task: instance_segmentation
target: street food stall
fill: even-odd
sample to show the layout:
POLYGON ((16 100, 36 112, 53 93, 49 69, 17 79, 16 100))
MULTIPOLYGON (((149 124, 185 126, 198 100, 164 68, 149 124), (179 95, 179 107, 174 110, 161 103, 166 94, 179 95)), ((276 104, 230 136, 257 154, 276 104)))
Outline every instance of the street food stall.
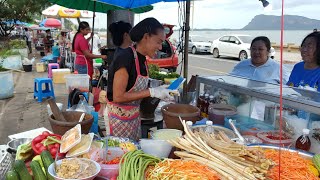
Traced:
POLYGON ((6 168, 2 174, 8 179, 42 179, 46 178, 61 179, 181 179, 245 179, 293 179, 300 177, 307 179, 319 179, 319 128, 317 119, 320 107, 318 93, 289 87, 283 87, 283 103, 282 120, 280 120, 279 91, 279 85, 255 81, 239 77, 223 75, 219 76, 197 77, 196 86, 196 104, 192 105, 194 101, 189 104, 167 103, 162 104, 160 114, 164 123, 164 129, 153 129, 148 136, 137 141, 123 137, 108 136, 104 137, 99 133, 91 131, 94 122, 92 114, 80 112, 62 112, 63 119, 53 110, 49 118, 52 132, 44 128, 9 136, 11 141, 1 147, 5 156, 0 156, 1 166, 6 168), (70 122, 63 122, 65 118, 70 122), (75 168, 69 170, 70 165, 75 168))

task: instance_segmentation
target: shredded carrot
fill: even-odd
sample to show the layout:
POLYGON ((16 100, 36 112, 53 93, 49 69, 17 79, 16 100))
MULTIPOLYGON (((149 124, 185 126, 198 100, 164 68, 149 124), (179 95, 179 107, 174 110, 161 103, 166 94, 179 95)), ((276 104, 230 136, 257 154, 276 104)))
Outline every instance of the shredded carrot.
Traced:
POLYGON ((280 180, 278 179, 285 180, 318 180, 319 178, 314 175, 309 169, 308 167, 310 163, 309 161, 301 157, 297 152, 283 151, 280 152, 281 162, 281 164, 279 164, 279 151, 275 150, 266 150, 265 153, 266 157, 273 160, 277 165, 271 168, 268 173, 267 177, 274 180, 280 180), (279 169, 280 171, 280 177, 279 174, 279 169))
POLYGON ((150 179, 154 180, 159 179, 178 180, 182 179, 187 180, 218 180, 220 179, 217 173, 213 170, 209 168, 209 167, 199 163, 191 160, 177 160, 167 159, 155 165, 155 167, 153 168, 148 169, 147 176, 146 180, 150 179))

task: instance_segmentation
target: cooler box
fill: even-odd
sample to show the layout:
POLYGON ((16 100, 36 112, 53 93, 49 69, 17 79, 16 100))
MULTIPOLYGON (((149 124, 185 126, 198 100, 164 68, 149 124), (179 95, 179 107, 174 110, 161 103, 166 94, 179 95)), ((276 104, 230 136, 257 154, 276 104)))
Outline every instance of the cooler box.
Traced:
POLYGON ((66 83, 65 76, 66 75, 70 74, 70 72, 71 74, 70 69, 66 68, 64 69, 52 69, 52 75, 53 83, 55 83, 59 84, 66 83))
POLYGON ((89 82, 90 76, 86 74, 70 74, 65 76, 66 82, 66 87, 69 94, 74 88, 76 88, 83 92, 89 92, 89 82))
POLYGON ((45 72, 46 71, 46 67, 45 63, 36 63, 36 71, 39 72, 45 72))

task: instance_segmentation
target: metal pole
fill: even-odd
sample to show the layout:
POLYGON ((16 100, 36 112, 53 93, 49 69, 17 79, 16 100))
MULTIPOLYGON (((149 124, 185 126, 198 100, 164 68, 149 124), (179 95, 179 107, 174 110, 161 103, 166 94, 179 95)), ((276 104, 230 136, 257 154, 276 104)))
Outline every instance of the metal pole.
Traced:
POLYGON ((185 31, 185 35, 184 58, 184 66, 183 70, 184 74, 184 78, 186 78, 186 80, 183 87, 183 98, 185 101, 186 103, 187 97, 187 92, 188 74, 188 51, 189 41, 189 37, 190 25, 189 27, 190 21, 190 0, 187 0, 186 3, 186 14, 185 31))
POLYGON ((92 36, 91 43, 91 54, 93 51, 93 43, 94 33, 95 19, 96 4, 96 1, 94 1, 94 9, 93 16, 93 20, 92 25, 93 23, 92 27, 93 25, 91 35, 92 36))

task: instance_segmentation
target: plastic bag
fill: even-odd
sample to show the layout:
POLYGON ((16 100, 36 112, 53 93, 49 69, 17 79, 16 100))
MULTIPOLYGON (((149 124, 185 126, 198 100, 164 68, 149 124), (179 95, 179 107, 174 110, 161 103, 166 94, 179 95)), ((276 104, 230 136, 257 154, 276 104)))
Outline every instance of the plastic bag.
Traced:
POLYGON ((92 109, 90 108, 88 103, 84 97, 83 95, 79 95, 80 99, 80 100, 76 107, 75 111, 78 111, 87 113, 91 113, 92 109))
POLYGON ((12 55, 14 56, 10 56, 5 59, 4 60, 2 66, 5 68, 10 69, 14 69, 18 70, 22 69, 22 65, 21 56, 19 55, 12 55))

